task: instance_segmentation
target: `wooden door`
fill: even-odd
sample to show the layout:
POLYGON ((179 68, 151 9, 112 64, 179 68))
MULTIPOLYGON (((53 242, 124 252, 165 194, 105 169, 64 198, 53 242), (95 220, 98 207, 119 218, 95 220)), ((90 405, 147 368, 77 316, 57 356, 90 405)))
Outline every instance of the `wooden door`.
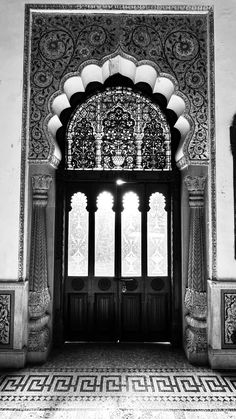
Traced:
POLYGON ((67 188, 65 259, 65 339, 72 341, 171 341, 171 331, 173 280, 173 222, 172 187, 170 183, 160 183, 152 181, 131 181, 117 185, 113 178, 112 181, 83 181, 67 188))

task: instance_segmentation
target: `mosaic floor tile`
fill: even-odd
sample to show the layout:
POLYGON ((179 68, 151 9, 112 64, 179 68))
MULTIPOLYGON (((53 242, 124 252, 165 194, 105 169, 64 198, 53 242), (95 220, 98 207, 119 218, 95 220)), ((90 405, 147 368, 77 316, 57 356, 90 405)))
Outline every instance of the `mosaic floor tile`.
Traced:
POLYGON ((30 366, 24 369, 16 371, 3 371, 0 375, 0 419, 10 419, 14 418, 27 419, 49 418, 58 419, 83 419, 163 419, 236 419, 236 371, 225 371, 217 372, 207 368, 194 367, 189 364, 181 351, 161 347, 153 345, 88 345, 67 345, 62 350, 54 351, 48 362, 41 366, 30 366))

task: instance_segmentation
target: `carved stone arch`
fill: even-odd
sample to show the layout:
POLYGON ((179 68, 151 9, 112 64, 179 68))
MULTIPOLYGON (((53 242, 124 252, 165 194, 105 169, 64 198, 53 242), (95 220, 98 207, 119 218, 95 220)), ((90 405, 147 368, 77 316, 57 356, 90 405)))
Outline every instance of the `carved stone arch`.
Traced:
POLYGON ((137 62, 134 57, 128 56, 120 53, 104 58, 100 61, 94 60, 83 64, 79 71, 66 75, 62 80, 60 84, 60 90, 54 93, 49 100, 49 106, 50 112, 44 122, 44 129, 50 140, 51 148, 49 160, 59 163, 61 159, 61 154, 57 140, 58 134, 68 120, 68 117, 78 103, 97 90, 103 90, 109 83, 113 83, 114 76, 120 75, 123 80, 135 89, 143 91, 158 103, 160 104, 165 113, 172 122, 173 128, 177 130, 180 134, 180 140, 178 148, 176 152, 176 162, 181 168, 188 165, 188 144, 194 129, 194 124, 192 118, 188 113, 190 108, 189 102, 184 93, 179 91, 177 82, 174 77, 168 74, 159 72, 157 65, 149 61, 143 61, 137 62), (54 148, 52 145, 54 141, 54 148))

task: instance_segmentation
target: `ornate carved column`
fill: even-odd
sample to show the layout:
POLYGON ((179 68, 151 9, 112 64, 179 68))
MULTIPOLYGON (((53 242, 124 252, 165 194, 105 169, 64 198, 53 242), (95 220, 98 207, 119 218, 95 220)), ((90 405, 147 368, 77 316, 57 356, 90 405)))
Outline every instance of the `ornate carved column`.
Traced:
POLYGON ((96 154, 95 155, 96 167, 97 169, 101 169, 102 168, 101 161, 101 150, 102 138, 103 134, 101 133, 95 133, 94 135, 95 139, 95 143, 96 151, 95 149, 96 154))
POLYGON ((48 199, 48 192, 52 179, 50 175, 34 175, 32 178, 33 200, 32 207, 32 219, 31 242, 30 268, 29 275, 29 327, 28 352, 43 352, 47 351, 49 343, 49 329, 48 325, 50 316, 47 311, 50 300, 50 295, 48 285, 47 247, 46 214, 46 210, 48 199))
POLYGON ((101 163, 101 149, 103 133, 102 123, 101 112, 101 100, 100 96, 98 96, 97 103, 96 122, 96 126, 94 134, 95 139, 96 155, 95 154, 96 167, 97 169, 101 169, 102 168, 101 163))
POLYGON ((207 325, 206 321, 207 311, 207 303, 206 288, 207 284, 206 277, 205 233, 204 188, 205 190, 206 177, 197 177, 186 176, 184 181, 189 193, 190 220, 189 231, 189 244, 188 267, 188 273, 185 297, 185 308, 186 310, 185 317, 187 325, 185 332, 185 342, 184 342, 186 354, 190 362, 197 364, 203 364, 207 363, 207 325))
POLYGON ((143 135, 142 128, 142 113, 140 100, 138 100, 137 113, 137 118, 135 130, 135 140, 137 148, 136 163, 136 169, 142 169, 142 144, 144 133, 143 135))
POLYGON ((142 169, 142 149, 141 151, 142 145, 143 135, 142 133, 140 134, 136 134, 135 137, 137 149, 136 162, 136 169, 142 169))

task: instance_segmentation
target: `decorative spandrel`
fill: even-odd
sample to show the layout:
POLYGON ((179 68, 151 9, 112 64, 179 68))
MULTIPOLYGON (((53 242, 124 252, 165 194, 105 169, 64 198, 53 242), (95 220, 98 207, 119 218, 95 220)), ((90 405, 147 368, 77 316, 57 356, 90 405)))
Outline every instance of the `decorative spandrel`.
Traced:
POLYGON ((150 196, 150 210, 148 211, 147 222, 147 244, 148 256, 147 260, 148 264, 148 276, 167 276, 168 272, 168 267, 167 260, 168 256, 167 247, 168 240, 167 239, 167 213, 165 209, 165 198, 160 192, 156 192, 150 196))
POLYGON ((133 170, 171 170, 171 141, 170 128, 164 115, 157 104, 155 104, 149 99, 129 88, 113 87, 115 88, 107 88, 104 92, 96 94, 77 107, 69 122, 67 132, 66 159, 67 169, 133 170))
POLYGON ((122 276, 141 276, 141 214, 138 209, 139 201, 137 194, 133 192, 127 192, 123 198, 123 208, 121 221, 122 225, 121 232, 122 240, 121 238, 122 248, 121 254, 122 260, 122 276))
MULTIPOLYGON (((107 8, 108 13, 101 9, 101 5, 96 1, 90 10, 85 10, 84 5, 77 2, 76 13, 64 4, 57 7, 58 14, 48 5, 29 5, 27 12, 33 14, 30 23, 30 36, 31 40, 27 54, 30 68, 30 96, 29 111, 30 115, 29 140, 29 159, 46 159, 50 152, 50 139, 43 135, 45 119, 48 114, 49 100, 55 92, 61 90, 61 81, 67 75, 77 76, 87 63, 99 65, 105 61, 106 57, 114 56, 115 51, 126 58, 131 57, 135 59, 137 63, 153 63, 153 68, 158 68, 160 74, 168 74, 175 77, 179 91, 189 98, 190 106, 189 114, 194 122, 193 133, 187 145, 188 149, 187 154, 191 160, 203 161, 209 158, 208 145, 211 136, 207 133, 211 114, 206 109, 213 107, 213 96, 208 87, 209 80, 208 71, 212 71, 214 50, 213 45, 213 11, 211 7, 184 5, 181 11, 177 6, 168 6, 163 13, 163 5, 153 5, 151 9, 146 6, 132 6, 132 11, 127 11, 127 5, 120 6, 118 11, 116 4, 107 8)), ((132 70, 132 61, 128 60, 131 74, 134 74, 132 70)), ((28 82, 24 83, 25 93, 28 88, 28 82)))
POLYGON ((95 276, 114 276, 114 260, 115 238, 115 214, 112 209, 113 203, 113 197, 111 193, 105 191, 100 193, 97 200, 97 210, 95 214, 95 276))
POLYGON ((73 195, 71 204, 72 208, 69 214, 68 241, 68 276, 88 276, 88 213, 86 209, 87 203, 87 199, 84 193, 79 192, 73 195))

